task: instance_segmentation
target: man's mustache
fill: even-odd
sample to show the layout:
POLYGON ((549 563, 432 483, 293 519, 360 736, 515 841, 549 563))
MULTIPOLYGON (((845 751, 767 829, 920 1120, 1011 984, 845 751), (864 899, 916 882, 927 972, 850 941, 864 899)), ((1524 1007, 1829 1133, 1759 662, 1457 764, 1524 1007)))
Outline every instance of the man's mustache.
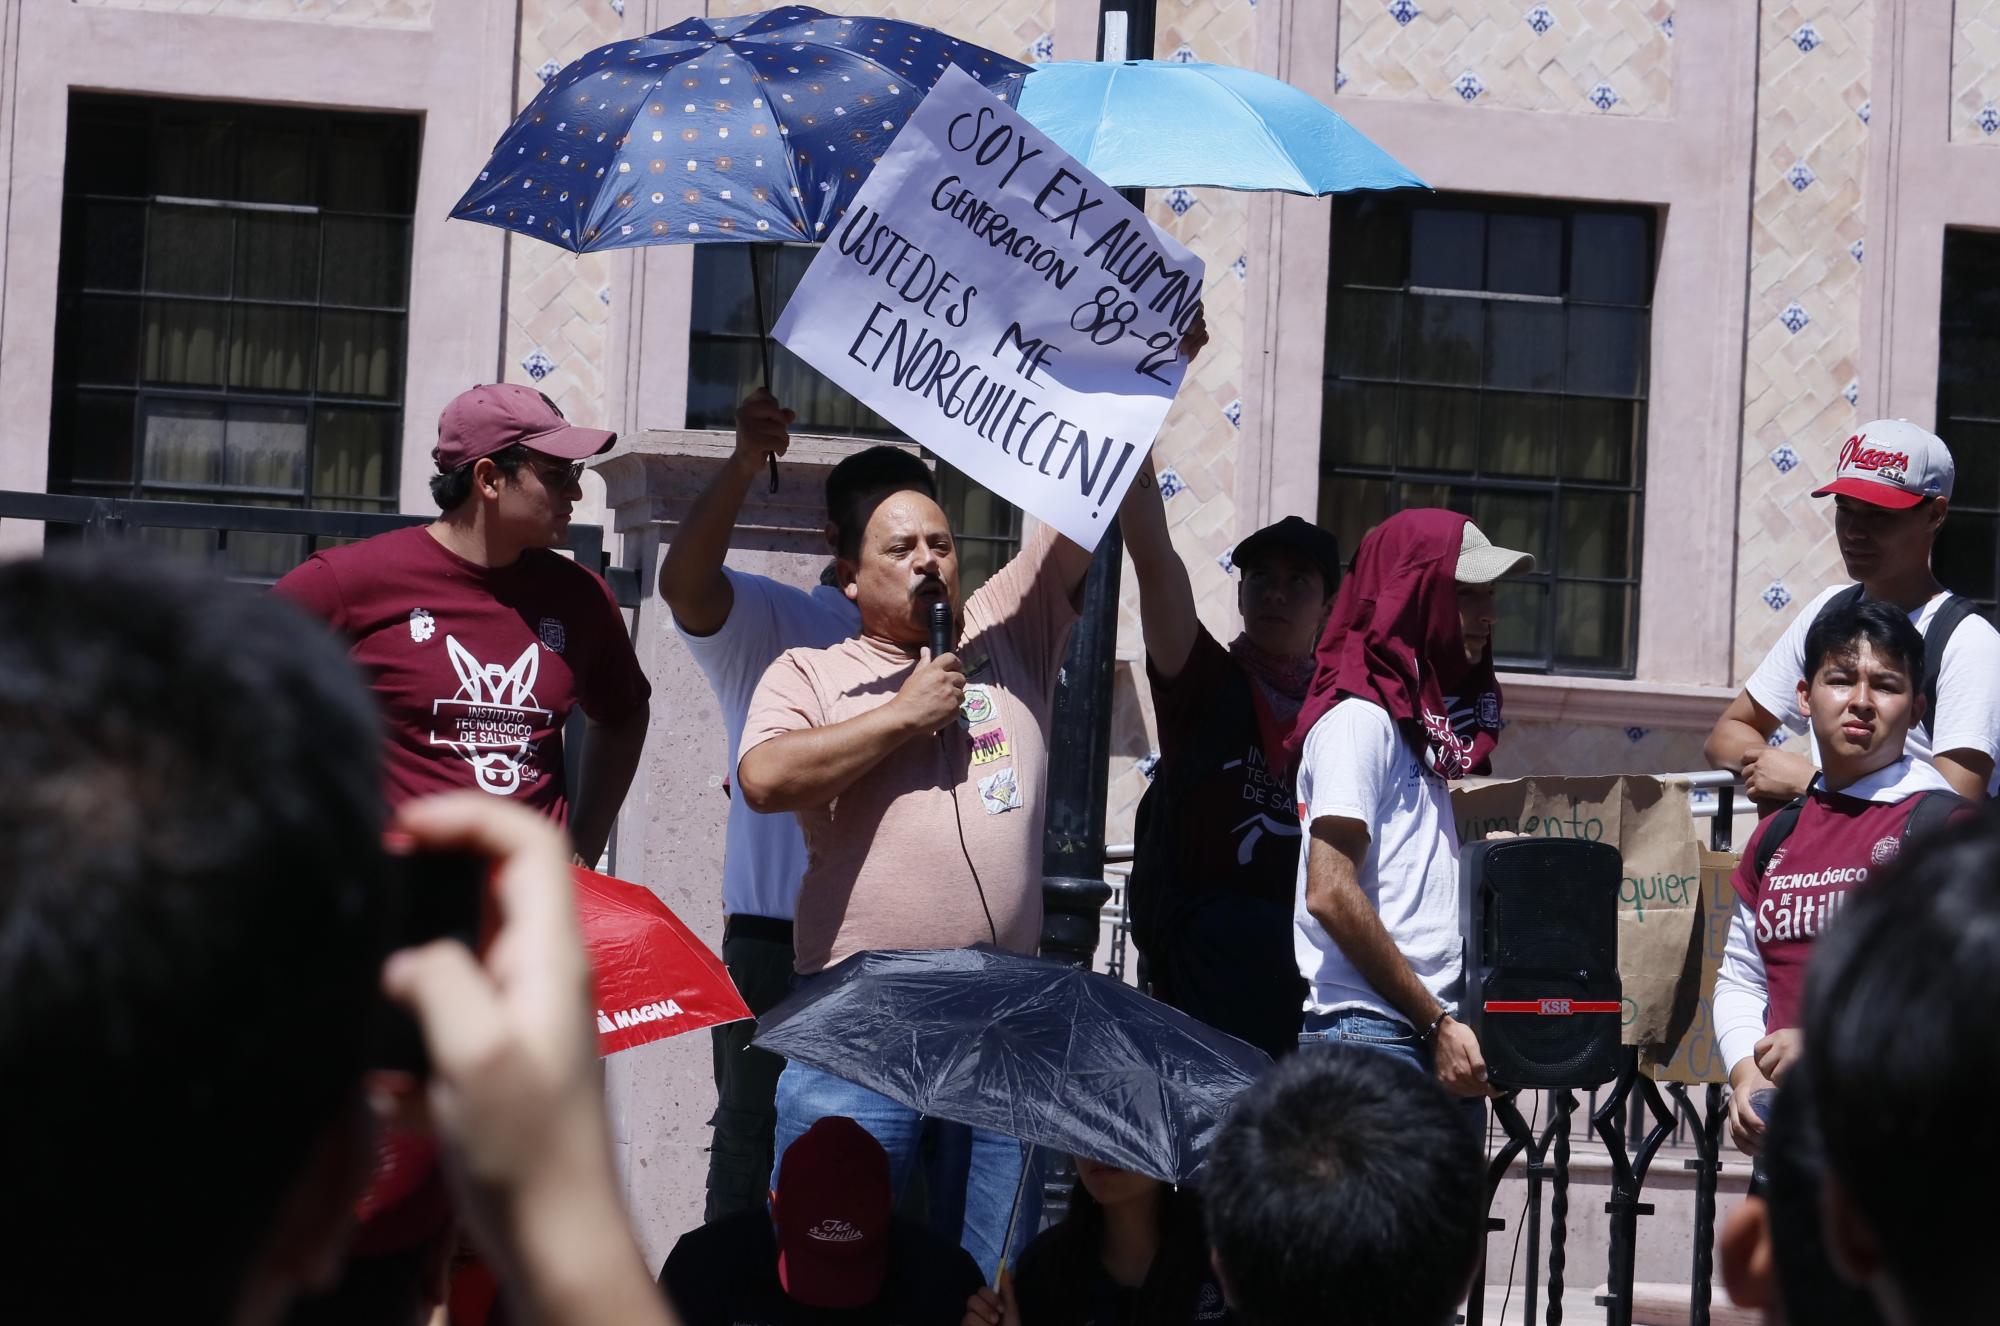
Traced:
POLYGON ((947 593, 946 586, 940 577, 927 577, 912 588, 910 592, 910 598, 913 603, 927 591, 934 590, 941 594, 947 593))

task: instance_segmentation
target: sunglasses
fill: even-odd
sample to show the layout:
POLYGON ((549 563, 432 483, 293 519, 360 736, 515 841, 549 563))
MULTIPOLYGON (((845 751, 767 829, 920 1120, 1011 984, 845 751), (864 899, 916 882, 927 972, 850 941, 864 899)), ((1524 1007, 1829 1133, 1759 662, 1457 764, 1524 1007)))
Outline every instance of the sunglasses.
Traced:
POLYGON ((578 483, 587 466, 587 462, 581 460, 557 466, 535 464, 533 467, 546 486, 565 489, 578 483))

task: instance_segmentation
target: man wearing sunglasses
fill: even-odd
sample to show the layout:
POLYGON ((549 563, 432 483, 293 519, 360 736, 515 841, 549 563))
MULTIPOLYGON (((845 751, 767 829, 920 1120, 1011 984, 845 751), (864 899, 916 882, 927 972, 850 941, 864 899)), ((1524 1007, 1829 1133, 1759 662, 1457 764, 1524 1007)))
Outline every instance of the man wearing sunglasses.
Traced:
POLYGON ((585 460, 612 447, 616 434, 569 424, 549 398, 528 386, 501 384, 476 386, 454 399, 441 415, 431 492, 442 512, 436 520, 316 554, 280 581, 275 589, 340 630, 376 694, 385 731, 385 793, 392 808, 426 793, 469 787, 515 802, 567 826, 579 860, 596 862, 637 766, 648 723, 650 689, 615 601, 600 576, 554 551, 565 543, 585 460), (588 719, 576 805, 568 802, 562 728, 576 706, 588 719))

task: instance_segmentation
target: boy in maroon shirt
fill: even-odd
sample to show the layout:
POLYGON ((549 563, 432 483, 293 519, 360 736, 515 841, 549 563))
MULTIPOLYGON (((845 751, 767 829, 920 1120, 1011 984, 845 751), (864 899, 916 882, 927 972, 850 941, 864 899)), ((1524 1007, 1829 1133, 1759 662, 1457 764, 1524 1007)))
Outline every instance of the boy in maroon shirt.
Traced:
POLYGON ((610 590, 598 575, 552 550, 564 542, 585 458, 610 448, 616 434, 570 425, 547 396, 526 386, 480 385, 453 399, 441 417, 431 490, 443 513, 436 521, 315 554, 274 587, 341 632, 378 698, 385 729, 385 793, 392 808, 423 794, 469 787, 521 804, 568 827, 579 860, 596 862, 636 769, 649 718, 650 688, 610 590), (562 728, 578 704, 589 720, 577 805, 567 804, 562 728))
POLYGON ((1902 611, 1878 600, 1828 609, 1805 637, 1806 679, 1798 684, 1798 704, 1811 725, 1825 765, 1805 797, 1764 820, 1753 834, 1731 880, 1739 896, 1716 985, 1713 1012, 1720 1052, 1730 1067, 1732 1136, 1746 1154, 1758 1153, 1765 1126, 1758 1093, 1773 1087, 1799 1058, 1801 1009, 1805 971, 1814 941, 1871 869, 1893 860, 1912 829, 1943 820, 1964 805, 1938 771, 1905 753, 1905 736, 1922 711, 1923 638, 1902 611))

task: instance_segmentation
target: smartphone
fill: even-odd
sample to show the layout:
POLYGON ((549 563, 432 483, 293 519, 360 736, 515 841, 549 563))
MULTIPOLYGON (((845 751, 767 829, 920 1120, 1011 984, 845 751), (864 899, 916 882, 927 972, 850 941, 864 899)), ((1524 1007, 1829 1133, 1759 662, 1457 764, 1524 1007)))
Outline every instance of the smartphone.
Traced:
MULTIPOLYGON (((406 852, 392 852, 385 856, 390 910, 388 953, 420 946, 442 939, 455 939, 476 952, 481 938, 488 868, 486 859, 469 853, 418 849, 406 852)), ((374 1067, 426 1077, 429 1065, 418 1023, 408 1011, 384 999, 374 1067)))

